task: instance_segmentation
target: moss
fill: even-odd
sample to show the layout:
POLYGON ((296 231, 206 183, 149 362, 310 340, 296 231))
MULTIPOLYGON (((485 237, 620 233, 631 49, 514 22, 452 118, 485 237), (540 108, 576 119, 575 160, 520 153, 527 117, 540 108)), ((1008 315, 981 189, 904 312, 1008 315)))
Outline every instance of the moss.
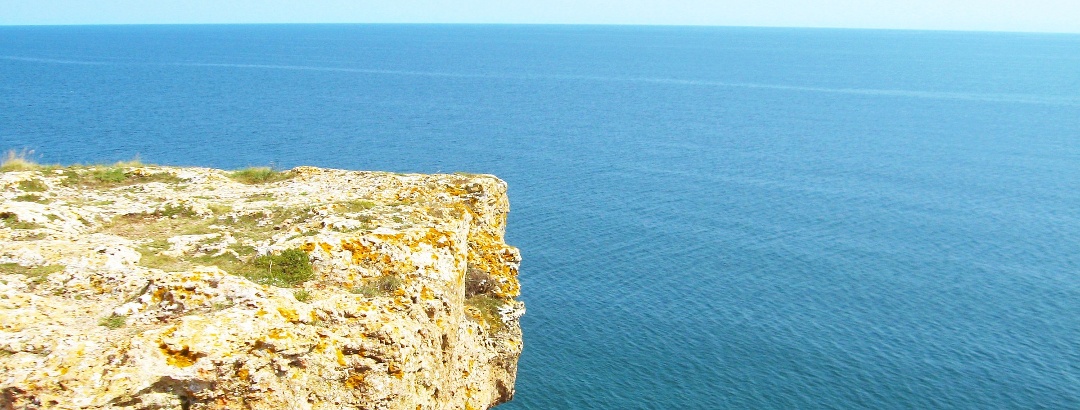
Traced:
POLYGON ((112 315, 100 319, 98 323, 99 326, 103 326, 112 329, 117 329, 122 327, 126 325, 126 321, 127 317, 120 315, 112 315))
POLYGON ((337 203, 336 206, 341 208, 343 212, 349 213, 353 213, 374 208, 376 205, 376 203, 371 201, 365 200, 353 200, 337 203))
POLYGON ((487 295, 477 295, 466 299, 465 304, 475 308, 481 312, 481 317, 488 327, 493 332, 497 332, 505 329, 505 325, 499 313, 499 308, 505 305, 505 300, 487 295))
POLYGON ((290 171, 277 171, 270 167, 252 167, 235 171, 229 174, 229 177, 239 182, 247 184, 258 184, 275 182, 289 179, 296 175, 290 171))
POLYGON ((163 217, 192 217, 197 216, 196 212, 189 206, 167 204, 166 206, 156 212, 155 215, 163 217))

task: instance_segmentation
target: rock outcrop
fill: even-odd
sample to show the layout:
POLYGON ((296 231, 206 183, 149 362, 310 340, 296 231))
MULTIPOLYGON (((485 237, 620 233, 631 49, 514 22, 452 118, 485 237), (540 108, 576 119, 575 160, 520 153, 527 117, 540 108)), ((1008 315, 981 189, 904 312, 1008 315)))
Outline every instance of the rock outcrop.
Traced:
POLYGON ((505 182, 488 175, 425 175, 360 172, 302 167, 280 173, 264 170, 236 173, 200 168, 176 168, 126 164, 114 167, 44 168, 0 174, 0 409, 486 409, 513 397, 517 358, 523 346, 518 321, 525 307, 517 301, 519 252, 503 242, 508 206, 505 182))

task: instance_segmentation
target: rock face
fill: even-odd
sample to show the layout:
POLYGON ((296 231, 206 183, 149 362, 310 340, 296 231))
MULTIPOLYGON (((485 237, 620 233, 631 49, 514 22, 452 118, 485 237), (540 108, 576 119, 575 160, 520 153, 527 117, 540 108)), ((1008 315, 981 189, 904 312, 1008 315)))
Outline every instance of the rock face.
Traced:
POLYGON ((511 399, 522 341, 518 321, 525 307, 517 301, 519 252, 503 243, 508 207, 505 182, 488 175, 405 175, 302 167, 283 172, 230 173, 213 169, 131 166, 50 168, 0 173, 0 368, 0 409, 242 409, 485 409, 511 399))

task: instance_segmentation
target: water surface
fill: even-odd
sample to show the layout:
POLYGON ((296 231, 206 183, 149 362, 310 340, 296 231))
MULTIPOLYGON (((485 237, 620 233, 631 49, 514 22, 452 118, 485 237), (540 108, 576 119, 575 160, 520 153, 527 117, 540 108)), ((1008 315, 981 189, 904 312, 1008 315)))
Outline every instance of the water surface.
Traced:
POLYGON ((302 25, 298 26, 180 26, 0 27, 0 148, 33 148, 42 162, 81 163, 123 160, 138 154, 146 162, 231 168, 270 164, 283 168, 301 165, 408 172, 479 172, 496 174, 509 182, 512 206, 508 242, 521 247, 525 342, 515 400, 506 409, 1080 408, 1080 69, 1080 35, 670 27, 302 25))

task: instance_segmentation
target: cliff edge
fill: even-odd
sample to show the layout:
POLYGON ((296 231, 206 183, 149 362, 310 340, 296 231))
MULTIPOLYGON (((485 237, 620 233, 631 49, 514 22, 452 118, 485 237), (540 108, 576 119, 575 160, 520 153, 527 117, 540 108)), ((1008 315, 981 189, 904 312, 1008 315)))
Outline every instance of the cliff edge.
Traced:
POLYGON ((302 167, 280 173, 261 168, 232 172, 210 169, 119 164, 111 167, 46 167, 1 173, 0 232, 0 409, 486 409, 511 399, 522 341, 518 319, 524 312, 517 279, 519 252, 503 242, 508 206, 505 182, 489 175, 427 175, 348 171, 302 167))

